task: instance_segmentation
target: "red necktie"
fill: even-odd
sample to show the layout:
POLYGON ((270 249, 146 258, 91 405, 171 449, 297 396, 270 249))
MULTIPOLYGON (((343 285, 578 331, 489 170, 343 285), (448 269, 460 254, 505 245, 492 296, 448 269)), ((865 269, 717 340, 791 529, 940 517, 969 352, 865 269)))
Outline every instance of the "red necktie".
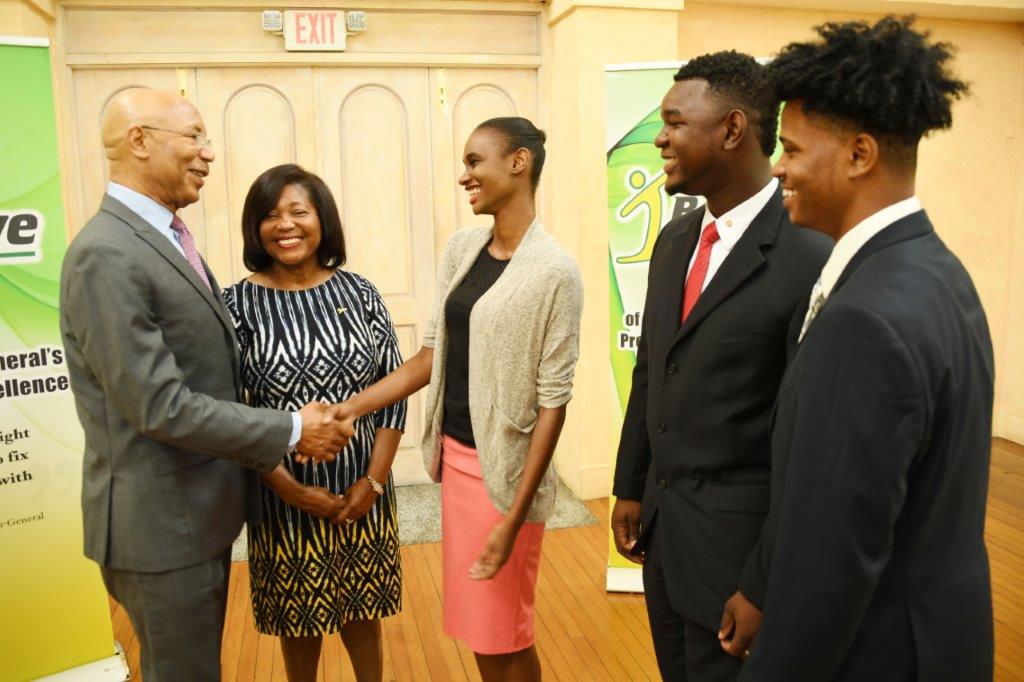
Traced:
POLYGON ((687 318, 700 296, 708 269, 712 246, 720 239, 715 222, 711 222, 704 229, 700 237, 700 242, 698 252, 685 283, 681 322, 687 318))
POLYGON ((201 279, 212 292, 211 285, 196 248, 191 234, 187 227, 180 218, 175 215, 172 222, 171 227, 179 234, 179 240, 184 252, 185 257, 201 279))

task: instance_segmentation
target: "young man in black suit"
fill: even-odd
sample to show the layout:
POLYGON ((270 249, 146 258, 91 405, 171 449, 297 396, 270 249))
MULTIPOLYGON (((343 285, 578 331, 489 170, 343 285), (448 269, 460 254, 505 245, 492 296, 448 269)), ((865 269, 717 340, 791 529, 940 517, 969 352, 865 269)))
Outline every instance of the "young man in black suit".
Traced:
POLYGON ((888 17, 871 26, 863 23, 825 24, 817 29, 821 42, 788 45, 770 68, 786 106, 782 119, 783 156, 775 168, 791 220, 838 239, 816 285, 802 325, 802 339, 781 386, 772 432, 772 506, 762 551, 769 573, 764 623, 741 679, 760 682, 804 680, 926 680, 991 681, 993 669, 992 616, 988 562, 983 537, 991 439, 993 356, 985 315, 969 275, 936 234, 915 196, 916 147, 924 134, 952 125, 951 103, 968 89, 947 70, 952 48, 912 29, 912 20, 888 17))
POLYGON ((651 260, 641 338, 617 459, 612 524, 618 552, 643 565, 646 600, 660 673, 667 680, 732 680, 737 676, 746 647, 759 624, 764 587, 759 570, 743 571, 760 535, 769 505, 769 416, 787 360, 787 329, 796 308, 804 302, 831 248, 832 240, 789 224, 769 159, 775 147, 778 110, 764 67, 747 55, 724 51, 696 58, 680 69, 662 103, 663 127, 655 142, 665 160, 666 192, 705 196, 705 208, 672 220, 661 232, 651 260))

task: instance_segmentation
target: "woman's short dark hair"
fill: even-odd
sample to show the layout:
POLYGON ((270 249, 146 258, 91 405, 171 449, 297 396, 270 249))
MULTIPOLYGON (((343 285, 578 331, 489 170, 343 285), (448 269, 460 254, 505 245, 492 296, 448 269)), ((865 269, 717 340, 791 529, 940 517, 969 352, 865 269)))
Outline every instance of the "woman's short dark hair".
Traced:
POLYGON ((319 264, 326 268, 340 267, 346 263, 346 250, 343 230, 338 210, 331 192, 322 179, 295 164, 286 164, 273 167, 263 173, 254 181, 247 194, 242 211, 243 263, 249 271, 258 272, 270 267, 273 261, 264 248, 260 235, 260 225, 276 206, 284 189, 291 184, 301 186, 306 192, 318 215, 321 227, 321 241, 316 253, 319 264))
POLYGON ((498 132, 504 139, 506 143, 506 154, 521 148, 525 148, 530 151, 533 160, 530 179, 532 188, 536 190, 545 160, 545 148, 546 134, 535 126, 530 120, 522 117, 498 117, 484 121, 476 129, 488 129, 498 132))

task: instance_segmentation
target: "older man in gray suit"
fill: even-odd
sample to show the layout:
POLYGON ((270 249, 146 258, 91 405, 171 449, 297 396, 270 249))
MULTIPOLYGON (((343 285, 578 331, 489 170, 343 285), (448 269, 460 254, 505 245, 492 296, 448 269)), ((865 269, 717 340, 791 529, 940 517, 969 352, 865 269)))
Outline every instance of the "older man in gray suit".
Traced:
POLYGON ((220 679, 220 648, 226 601, 230 546, 246 517, 247 470, 274 470, 291 446, 307 457, 330 460, 346 441, 342 426, 319 405, 309 404, 296 413, 251 408, 239 403, 239 363, 233 330, 213 276, 197 253, 191 234, 175 213, 197 200, 213 157, 199 112, 185 99, 173 93, 140 89, 123 92, 108 104, 102 130, 112 181, 98 211, 68 248, 63 266, 61 288, 61 327, 77 409, 85 434, 83 505, 86 555, 99 563, 108 590, 127 610, 141 645, 142 673, 147 682, 220 679))

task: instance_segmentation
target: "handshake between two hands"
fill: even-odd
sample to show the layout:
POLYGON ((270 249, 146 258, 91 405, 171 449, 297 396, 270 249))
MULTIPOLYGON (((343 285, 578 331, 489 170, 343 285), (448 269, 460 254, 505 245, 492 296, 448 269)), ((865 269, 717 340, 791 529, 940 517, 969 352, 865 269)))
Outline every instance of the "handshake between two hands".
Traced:
POLYGON ((310 402, 299 410, 302 425, 301 436, 295 448, 294 459, 297 463, 303 464, 311 460, 332 462, 337 455, 348 443, 354 434, 356 414, 344 403, 334 405, 318 402, 310 402))

